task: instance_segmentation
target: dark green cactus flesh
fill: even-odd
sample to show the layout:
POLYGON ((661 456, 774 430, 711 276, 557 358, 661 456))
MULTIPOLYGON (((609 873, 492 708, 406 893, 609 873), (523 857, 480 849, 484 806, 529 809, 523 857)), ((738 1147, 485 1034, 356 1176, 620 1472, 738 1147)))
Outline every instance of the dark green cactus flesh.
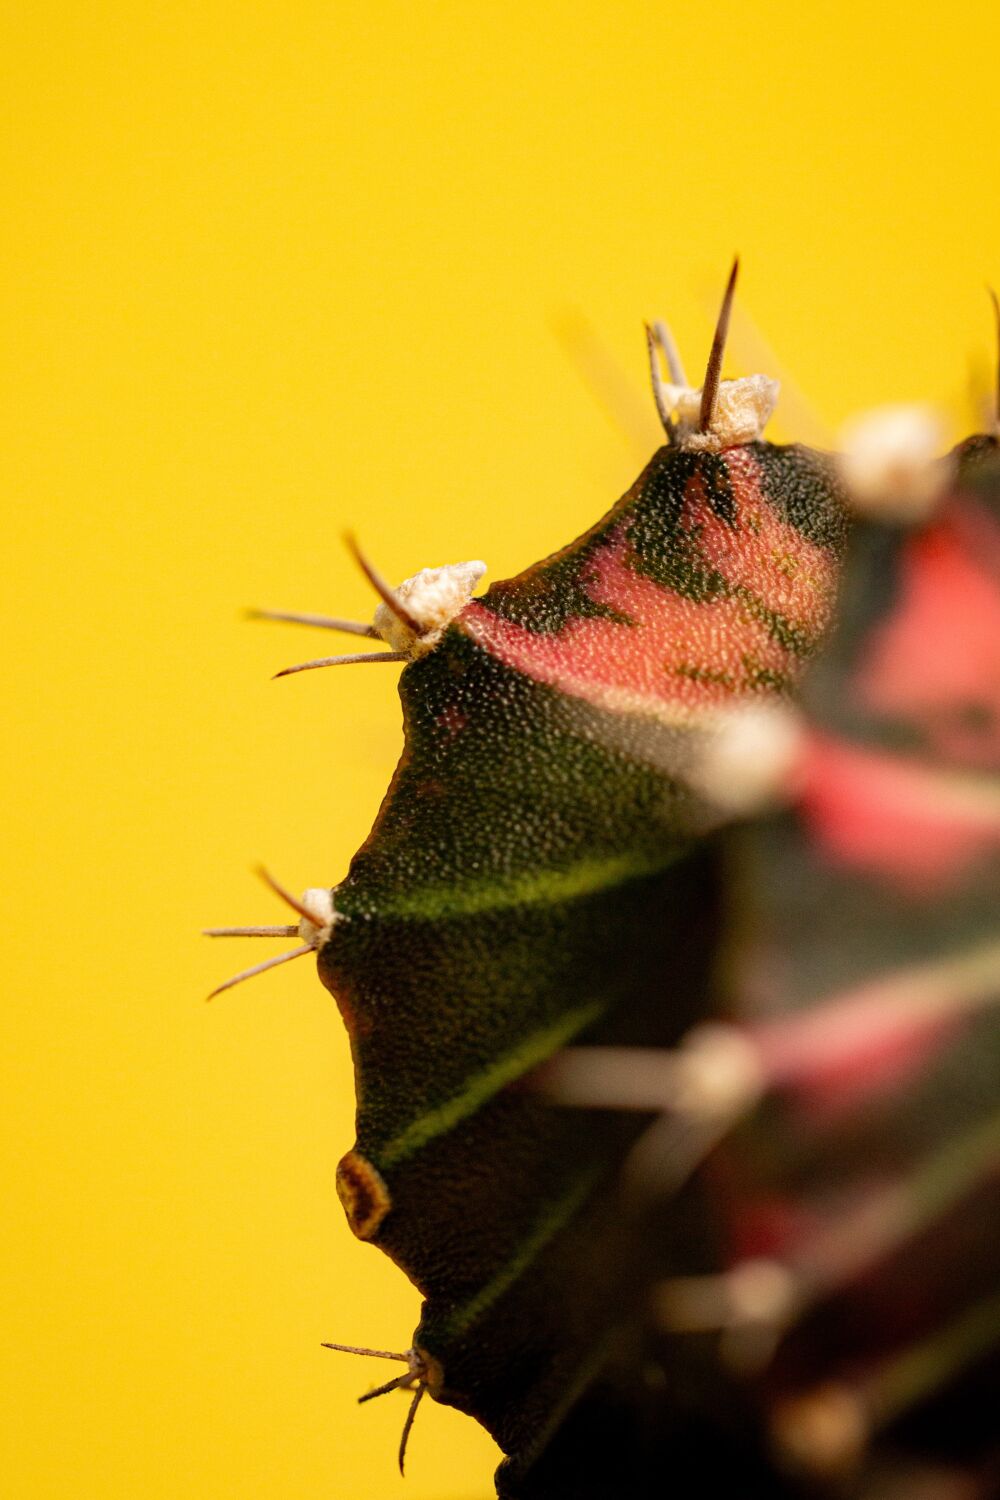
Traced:
POLYGON ((692 835, 697 802, 683 784, 614 745, 601 722, 649 719, 681 734, 736 694, 781 694, 799 674, 828 617, 844 522, 828 466, 809 451, 759 443, 721 455, 662 449, 612 513, 580 541, 467 607, 432 651, 405 669, 401 682, 407 747, 372 834, 334 894, 339 920, 319 966, 348 1023, 357 1071, 359 1140, 340 1168, 341 1192, 355 1231, 392 1254, 428 1298, 414 1344, 426 1355, 436 1395, 479 1416, 509 1453, 529 1452, 594 1366, 624 1309, 623 1272, 637 1251, 610 1198, 625 1147, 641 1125, 634 1117, 559 1110, 510 1085, 573 1039, 669 1046, 707 1012, 710 970, 720 935, 718 843, 692 835))
POLYGON ((354 1233, 390 1254, 425 1297, 404 1384, 474 1415, 505 1450, 497 1491, 512 1500, 724 1493, 763 1497, 822 1494, 878 1500, 986 1500, 1000 1493, 997 1405, 1000 1320, 1000 444, 972 438, 954 453, 928 515, 853 517, 830 459, 800 446, 689 441, 668 425, 669 442, 605 519, 565 549, 467 604, 401 674, 405 750, 370 836, 333 892, 334 920, 311 945, 349 1031, 357 1082, 357 1140, 338 1168, 338 1188, 354 1233), (764 792, 741 793, 739 763, 715 753, 752 722, 772 735, 743 748, 751 789, 772 751, 775 769, 764 792))

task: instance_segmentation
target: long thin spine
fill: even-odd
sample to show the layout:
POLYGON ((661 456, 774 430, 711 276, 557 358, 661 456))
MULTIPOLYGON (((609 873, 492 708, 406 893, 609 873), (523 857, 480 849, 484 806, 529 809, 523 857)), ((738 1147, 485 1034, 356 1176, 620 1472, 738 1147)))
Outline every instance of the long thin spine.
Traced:
POLYGON ((734 260, 727 284, 714 334, 702 390, 702 396, 699 417, 699 431, 706 432, 711 428, 721 375, 722 365, 739 266, 738 255, 734 260))
POLYGON ((362 551, 353 534, 345 533, 345 544, 366 577, 387 608, 417 637, 423 635, 423 626, 407 608, 396 592, 375 568, 362 551))
POLYGON ((280 965, 314 951, 313 944, 305 944, 289 952, 275 956, 243 971, 226 981, 211 992, 205 999, 210 1000, 238 984, 280 965))
POLYGON ((673 445, 676 441, 676 429, 671 414, 671 408, 665 390, 660 367, 659 348, 655 325, 646 323, 645 327, 651 384, 655 404, 662 425, 669 441, 673 445))
POLYGON ((1000 437, 1000 300, 994 288, 988 287, 994 311, 997 350, 996 356, 994 431, 1000 437))
POLYGON ((255 872, 274 893, 300 917, 304 919, 315 927, 320 928, 324 927, 324 919, 315 912, 311 910, 275 879, 263 865, 257 867, 255 872))
POLYGON ((321 1347, 340 1352, 344 1352, 355 1355, 392 1360, 407 1363, 411 1361, 411 1354, 407 1352, 390 1351, 361 1346, 356 1346, 323 1340, 321 1347))
POLYGON ((313 660, 288 667, 274 674, 274 679, 308 670, 338 665, 374 662, 399 662, 408 660, 407 653, 399 651, 385 651, 383 652, 348 654, 313 660))
POLYGON ((358 1404, 363 1404, 398 1389, 408 1389, 419 1377, 417 1372, 409 1371, 384 1383, 359 1397, 358 1404))
POLYGON ((404 1423, 398 1453, 398 1463, 400 1475, 404 1475, 405 1456, 409 1438, 420 1402, 426 1390, 426 1386, 421 1383, 416 1388, 404 1423))
MULTIPOLYGON (((955 1022, 1000 1003, 995 982, 1000 965, 1000 944, 987 944, 934 963, 903 968, 876 981, 818 1002, 811 1010, 737 1030, 739 1035, 756 1050, 763 1080, 768 1087, 807 1085, 834 1063, 859 1065, 876 1056, 879 1048, 892 1041, 905 1041, 936 1026, 955 1022)), ((645 1110, 676 1108, 683 1079, 683 1049, 595 1047, 565 1047, 521 1083, 538 1091, 552 1102, 569 1107, 645 1110)), ((872 1085, 878 1080, 872 1067, 872 1085)))
POLYGON ((654 321, 652 327, 655 338, 666 359, 671 380, 675 385, 685 386, 687 382, 685 372, 676 341, 668 324, 662 318, 654 321))
POLYGON ((298 925, 266 925, 234 926, 203 929, 203 935, 214 937, 288 937, 298 935, 298 925))
POLYGON ((371 638, 378 639, 378 633, 371 624, 356 621, 306 612, 286 611, 261 608, 251 608, 245 612, 248 619, 293 623, 371 638))

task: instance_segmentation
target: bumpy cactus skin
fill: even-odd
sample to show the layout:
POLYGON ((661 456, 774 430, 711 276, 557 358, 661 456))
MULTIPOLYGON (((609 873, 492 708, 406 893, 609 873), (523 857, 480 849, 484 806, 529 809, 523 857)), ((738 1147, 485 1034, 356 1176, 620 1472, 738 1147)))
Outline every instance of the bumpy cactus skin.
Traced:
POLYGON ((617 1172, 640 1118, 555 1109, 534 1092, 509 1087, 569 1041, 673 1044, 701 1015, 719 934, 720 878, 716 843, 697 836, 706 814, 686 785, 628 747, 628 731, 654 725, 670 744, 683 743, 726 701, 784 693, 815 646, 829 615, 844 521, 829 466, 808 451, 755 443, 719 455, 662 448, 616 508, 580 541, 466 607, 434 648, 401 676, 407 748, 371 836, 334 893, 339 922, 320 956, 320 974, 337 999, 350 1031, 358 1079, 358 1140, 339 1168, 339 1187, 354 1231, 392 1254, 428 1299, 415 1338, 432 1395, 475 1414, 523 1464, 587 1379, 642 1280, 636 1268, 649 1247, 615 1202, 617 1172))
MULTIPOLYGON (((348 1025, 358 1085, 357 1142, 340 1163, 337 1186, 353 1231, 395 1259, 426 1299, 398 1387, 422 1393, 476 1416, 507 1454, 496 1478, 502 1500, 606 1500, 714 1491, 765 1500, 818 1495, 844 1500, 995 1500, 1000 1488, 1000 692, 1000 442, 973 437, 944 462, 898 451, 880 468, 866 448, 842 468, 813 451, 758 440, 776 389, 761 377, 718 385, 733 269, 703 393, 653 377, 668 441, 609 515, 564 550, 422 630, 409 580, 406 608, 361 559, 385 604, 402 673, 405 750, 372 832, 339 886, 305 893, 298 930, 348 1025)), ((888 436, 921 429, 898 416, 888 436)))

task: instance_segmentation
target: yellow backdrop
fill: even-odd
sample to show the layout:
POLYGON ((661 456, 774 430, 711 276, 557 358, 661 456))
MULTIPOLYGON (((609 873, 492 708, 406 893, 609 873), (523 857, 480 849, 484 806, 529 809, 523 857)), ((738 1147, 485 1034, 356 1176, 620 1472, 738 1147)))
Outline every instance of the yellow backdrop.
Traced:
MULTIPOLYGON (((562 543, 594 520, 631 480, 656 432, 645 390, 641 318, 668 314, 693 366, 700 365, 730 254, 743 253, 742 303, 832 429, 853 408, 892 398, 931 397, 968 422, 970 378, 985 383, 991 336, 983 281, 1000 277, 996 6, 568 3, 98 3, 7 4, 1 55, 5 104, 3 545, 6 878, 4 1101, 6 1105, 4 1491, 20 1497, 486 1500, 496 1452, 471 1421, 425 1402, 402 1483, 393 1465, 404 1400, 355 1407, 354 1396, 389 1370, 319 1349, 321 1338, 405 1347, 419 1298, 379 1253, 351 1239, 333 1192, 333 1165, 353 1136, 348 1048, 336 1011, 305 962, 203 1005, 205 991, 262 950, 198 937, 206 923, 285 919, 249 869, 262 858, 294 888, 335 883, 370 826, 400 743, 393 667, 268 680, 279 666, 332 648, 331 637, 241 621, 247 603, 368 614, 373 601, 338 539, 348 523, 393 578, 432 563, 482 556, 500 578, 562 543), (565 345, 588 346, 584 315, 639 397, 622 396, 624 433, 590 395, 565 345)), ((729 369, 756 356, 744 322, 729 369)), ((784 435, 805 429, 786 406, 784 435)))

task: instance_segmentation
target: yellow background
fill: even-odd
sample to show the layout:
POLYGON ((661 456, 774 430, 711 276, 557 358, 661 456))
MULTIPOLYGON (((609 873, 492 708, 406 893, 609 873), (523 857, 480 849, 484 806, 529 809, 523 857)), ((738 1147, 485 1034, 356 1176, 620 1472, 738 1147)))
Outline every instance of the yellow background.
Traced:
MULTIPOLYGON (((991 338, 983 281, 1000 277, 996 6, 522 4, 78 3, 8 3, 0 54, 4 107, 2 644, 6 717, 3 1080, 5 1139, 3 1489, 16 1497, 486 1500, 495 1451, 471 1421, 425 1402, 412 1442, 405 1488, 393 1469, 403 1399, 356 1408, 353 1397, 390 1368, 321 1351, 322 1338, 406 1347, 419 1299, 389 1262, 350 1236, 333 1192, 333 1165, 353 1138, 347 1042, 332 1004, 304 962, 203 1005, 209 987, 272 947, 200 939, 205 923, 286 920, 249 868, 261 858, 295 888, 336 882, 369 827, 399 747, 394 667, 268 680, 280 665, 337 648, 331 636, 241 621, 246 603, 369 614, 373 601, 338 539, 349 523, 393 578, 430 563, 482 556, 500 578, 572 537, 618 496, 656 436, 645 385, 641 318, 669 314, 693 368, 704 361, 713 307, 734 249, 743 253, 742 301, 831 428, 853 408, 892 398, 930 397, 967 420, 970 371, 984 381, 991 338), (584 313, 639 395, 623 436, 588 392, 563 345, 584 313)), ((754 351, 743 326, 729 370, 754 351)))

